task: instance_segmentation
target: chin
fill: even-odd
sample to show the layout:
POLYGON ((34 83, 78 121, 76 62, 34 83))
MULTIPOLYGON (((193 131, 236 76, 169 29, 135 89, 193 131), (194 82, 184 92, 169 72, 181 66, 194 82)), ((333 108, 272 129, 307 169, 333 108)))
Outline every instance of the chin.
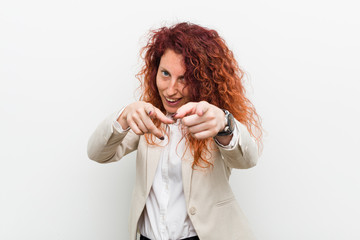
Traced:
POLYGON ((180 107, 184 104, 179 104, 176 106, 170 106, 165 102, 167 101, 163 102, 164 110, 165 108, 166 113, 171 114, 175 113, 179 107, 180 107))
POLYGON ((175 113, 177 111, 177 107, 176 109, 172 108, 165 107, 166 113, 171 114, 175 113))

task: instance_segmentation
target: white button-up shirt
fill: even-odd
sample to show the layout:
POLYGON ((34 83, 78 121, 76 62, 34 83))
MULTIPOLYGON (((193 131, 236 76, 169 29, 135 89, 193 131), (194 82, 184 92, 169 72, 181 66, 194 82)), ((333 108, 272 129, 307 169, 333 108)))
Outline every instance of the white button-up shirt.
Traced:
POLYGON ((139 229, 141 234, 151 239, 162 240, 175 240, 189 237, 197 235, 195 230, 187 214, 185 198, 183 190, 182 175, 182 163, 181 158, 185 149, 185 140, 182 135, 178 120, 177 123, 168 125, 169 134, 169 138, 166 137, 164 141, 164 145, 156 172, 153 184, 146 202, 146 206, 143 214, 143 218, 139 225, 139 229))

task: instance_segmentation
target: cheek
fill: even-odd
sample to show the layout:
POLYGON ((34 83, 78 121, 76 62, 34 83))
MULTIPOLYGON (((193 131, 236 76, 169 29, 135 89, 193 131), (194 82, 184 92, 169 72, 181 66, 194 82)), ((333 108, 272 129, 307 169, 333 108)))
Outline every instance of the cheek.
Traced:
POLYGON ((160 97, 162 96, 164 91, 166 91, 167 88, 166 83, 166 82, 161 80, 161 78, 157 78, 156 83, 157 89, 160 96, 160 97))
POLYGON ((161 81, 156 81, 156 85, 158 89, 159 93, 160 92, 164 91, 164 86, 163 85, 165 84, 161 84, 161 81))
POLYGON ((190 95, 189 87, 184 87, 182 91, 182 94, 184 97, 189 99, 190 98, 189 94, 190 95))

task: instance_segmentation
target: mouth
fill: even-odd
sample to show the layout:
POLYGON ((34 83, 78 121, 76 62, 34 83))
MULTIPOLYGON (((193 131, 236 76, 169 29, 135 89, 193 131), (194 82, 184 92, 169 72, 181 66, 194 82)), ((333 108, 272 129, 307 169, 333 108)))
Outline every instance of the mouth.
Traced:
POLYGON ((179 102, 181 102, 179 101, 183 98, 172 98, 164 97, 166 101, 169 105, 175 105, 179 102))

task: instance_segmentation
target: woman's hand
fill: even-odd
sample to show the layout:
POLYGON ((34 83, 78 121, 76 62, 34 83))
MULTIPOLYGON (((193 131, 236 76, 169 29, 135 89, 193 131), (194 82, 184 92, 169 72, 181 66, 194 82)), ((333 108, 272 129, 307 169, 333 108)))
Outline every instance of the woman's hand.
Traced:
POLYGON ((215 137, 220 143, 224 145, 228 145, 232 139, 232 135, 228 136, 215 136, 221 131, 225 128, 226 121, 225 118, 225 113, 219 108, 205 101, 200 102, 190 102, 184 105, 178 109, 176 114, 173 118, 181 119, 183 125, 187 127, 188 131, 197 139, 205 139, 211 137, 215 137))
POLYGON ((141 101, 139 101, 131 104, 126 107, 121 114, 117 120, 119 122, 123 129, 131 128, 134 133, 138 135, 142 135, 146 133, 152 133, 157 137, 162 140, 164 139, 162 131, 156 127, 151 118, 157 118, 162 122, 166 124, 170 124, 175 122, 173 120, 167 117, 157 108, 152 105, 152 104, 141 101))

